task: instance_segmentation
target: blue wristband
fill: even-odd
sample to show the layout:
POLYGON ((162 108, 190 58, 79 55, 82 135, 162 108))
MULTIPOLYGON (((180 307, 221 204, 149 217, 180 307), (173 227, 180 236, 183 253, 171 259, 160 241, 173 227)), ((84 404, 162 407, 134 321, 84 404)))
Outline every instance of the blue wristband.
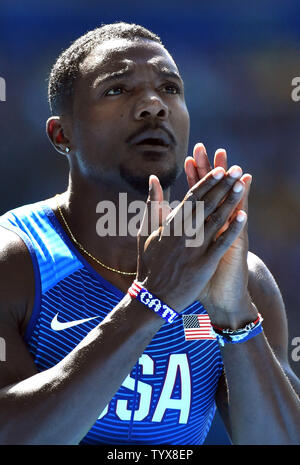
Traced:
POLYGON ((179 314, 161 301, 160 299, 155 296, 142 286, 142 284, 135 280, 131 286, 128 291, 131 297, 135 298, 159 315, 169 323, 173 323, 175 319, 179 314))
POLYGON ((263 331, 262 324, 263 319, 259 313, 256 321, 248 324, 244 328, 236 330, 224 329, 218 328, 212 324, 212 330, 214 335, 221 346, 223 346, 228 343, 233 344, 242 343, 254 337, 259 334, 263 331))

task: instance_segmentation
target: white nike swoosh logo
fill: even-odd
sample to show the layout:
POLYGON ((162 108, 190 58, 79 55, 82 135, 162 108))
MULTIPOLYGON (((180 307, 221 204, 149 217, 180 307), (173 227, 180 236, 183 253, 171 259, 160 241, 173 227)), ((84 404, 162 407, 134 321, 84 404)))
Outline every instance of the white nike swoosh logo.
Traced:
POLYGON ((59 331, 70 328, 77 325, 81 324, 99 317, 99 316, 78 320, 73 321, 69 322, 62 322, 58 321, 58 313, 57 313, 51 322, 51 329, 55 331, 59 331))

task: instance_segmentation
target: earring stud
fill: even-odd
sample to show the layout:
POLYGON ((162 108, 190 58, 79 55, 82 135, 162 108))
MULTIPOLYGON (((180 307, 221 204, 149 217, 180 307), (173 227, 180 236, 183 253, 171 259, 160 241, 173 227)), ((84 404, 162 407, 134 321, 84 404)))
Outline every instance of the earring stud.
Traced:
POLYGON ((69 153, 70 149, 69 147, 66 147, 65 151, 67 152, 65 153, 69 153))

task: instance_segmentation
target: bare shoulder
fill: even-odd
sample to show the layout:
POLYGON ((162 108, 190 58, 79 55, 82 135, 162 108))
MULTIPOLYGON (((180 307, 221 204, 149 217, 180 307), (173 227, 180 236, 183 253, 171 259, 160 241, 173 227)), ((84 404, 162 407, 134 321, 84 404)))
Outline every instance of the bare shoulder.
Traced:
POLYGON ((11 321, 16 324, 21 328, 23 322, 26 318, 28 311, 33 304, 35 287, 33 266, 30 254, 24 242, 17 234, 0 226, 0 320, 2 323, 11 321))
MULTIPOLYGON (((30 254, 23 240, 15 233, 0 227, 0 334, 1 340, 4 344, 5 351, 4 358, 5 363, 0 363, 0 389, 31 376, 37 372, 35 365, 23 338, 33 307, 35 289, 33 265, 30 254)), ((3 361, 3 352, 0 359, 3 361)))

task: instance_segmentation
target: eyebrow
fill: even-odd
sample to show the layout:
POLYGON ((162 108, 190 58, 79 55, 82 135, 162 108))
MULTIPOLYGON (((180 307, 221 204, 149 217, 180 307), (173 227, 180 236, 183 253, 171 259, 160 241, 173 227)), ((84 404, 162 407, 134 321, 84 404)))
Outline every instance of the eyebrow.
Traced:
MULTIPOLYGON (((120 70, 107 74, 100 76, 98 76, 95 80, 92 85, 93 88, 96 88, 101 85, 107 82, 110 82, 120 80, 120 79, 132 76, 134 73, 134 69, 125 68, 125 69, 120 70)), ((168 69, 159 69, 158 71, 157 69, 157 74, 164 77, 165 78, 172 78, 178 80, 183 86, 183 81, 180 75, 177 73, 168 69)))

